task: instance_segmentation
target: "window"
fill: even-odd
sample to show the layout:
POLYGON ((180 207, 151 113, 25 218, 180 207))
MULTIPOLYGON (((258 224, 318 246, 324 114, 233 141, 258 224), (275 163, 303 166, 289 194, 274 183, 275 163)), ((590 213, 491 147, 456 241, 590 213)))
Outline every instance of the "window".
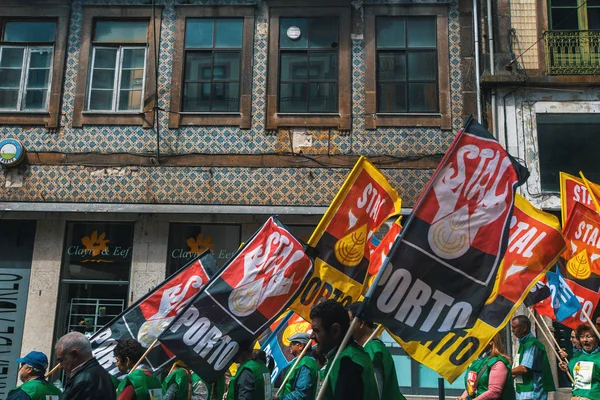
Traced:
POLYGON ((579 177, 579 171, 583 171, 588 179, 595 182, 600 182, 600 172, 595 159, 600 151, 600 143, 598 139, 598 127, 600 123, 600 114, 551 114, 541 113, 536 115, 541 189, 545 192, 559 192, 559 172, 562 171, 579 177))
POLYGON ((267 118, 267 129, 275 129, 281 126, 301 126, 332 127, 342 130, 350 129, 351 82, 350 77, 350 24, 349 9, 340 7, 319 7, 319 17, 311 17, 310 7, 301 10, 291 7, 273 7, 270 14, 270 37, 267 118))
POLYGON ((600 0, 548 0, 549 16, 549 30, 568 30, 572 31, 581 30, 600 30, 600 0))
POLYGON ((69 12, 69 7, 63 3, 52 6, 45 4, 31 4, 24 5, 21 1, 5 0, 0 8, 0 124, 13 124, 44 125, 49 128, 57 127, 60 119, 60 104, 69 12))
POLYGON ((152 7, 145 6, 109 7, 83 7, 83 13, 81 45, 72 127, 80 127, 84 125, 141 125, 146 128, 152 127, 156 89, 156 58, 154 52, 161 20, 161 7, 157 7, 153 13, 152 7), (156 26, 157 32, 153 33, 156 26))
POLYGON ((446 6, 373 6, 365 8, 366 83, 366 126, 370 129, 387 126, 427 126, 451 129, 449 86, 448 29, 446 6))
POLYGON ((253 47, 254 17, 254 8, 243 6, 177 6, 176 35, 171 92, 169 127, 174 128, 184 125, 238 126, 242 128, 250 128, 251 124, 252 55, 253 47))
POLYGON ((140 111, 142 104, 146 59, 147 22, 96 21, 95 27, 86 110, 92 111, 140 111), (123 42, 134 43, 141 43, 141 46, 116 44, 111 46, 110 44, 123 42))

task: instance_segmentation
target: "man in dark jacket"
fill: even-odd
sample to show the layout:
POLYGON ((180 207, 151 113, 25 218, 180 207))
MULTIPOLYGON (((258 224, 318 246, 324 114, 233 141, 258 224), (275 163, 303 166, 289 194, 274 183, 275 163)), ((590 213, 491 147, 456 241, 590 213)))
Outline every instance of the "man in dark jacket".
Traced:
POLYGON ((116 390, 107 371, 101 367, 97 360, 93 357, 89 340, 82 334, 78 332, 71 332, 60 338, 55 347, 57 358, 62 367, 65 371, 67 378, 63 393, 60 398, 62 400, 116 400, 116 390))

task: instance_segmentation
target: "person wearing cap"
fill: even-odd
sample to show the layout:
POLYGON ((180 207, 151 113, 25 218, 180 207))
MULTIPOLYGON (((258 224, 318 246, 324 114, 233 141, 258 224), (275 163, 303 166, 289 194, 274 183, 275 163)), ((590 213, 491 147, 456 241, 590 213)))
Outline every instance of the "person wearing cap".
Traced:
MULTIPOLYGON (((353 337, 359 345, 363 346, 373 363, 378 388, 381 395, 381 399, 390 400, 405 399, 399 389, 394 361, 390 352, 383 342, 378 338, 369 339, 375 331, 376 328, 373 322, 358 318, 358 325, 353 333, 353 337)), ((347 308, 351 323, 361 307, 362 302, 354 302, 347 308)))
MULTIPOLYGON (((282 390, 278 399, 283 400, 314 400, 316 396, 316 392, 318 383, 318 365, 309 348, 301 359, 297 363, 289 373, 289 377, 282 390)), ((289 337, 290 347, 290 352, 295 358, 292 362, 293 366, 306 346, 310 346, 310 334, 303 332, 299 332, 289 337)))
POLYGON ((45 379, 45 375, 48 365, 48 360, 46 354, 36 351, 31 351, 25 357, 17 359, 16 362, 20 363, 19 368, 19 378, 23 383, 9 392, 6 400, 46 400, 50 396, 55 396, 54 399, 58 399, 61 391, 45 379))

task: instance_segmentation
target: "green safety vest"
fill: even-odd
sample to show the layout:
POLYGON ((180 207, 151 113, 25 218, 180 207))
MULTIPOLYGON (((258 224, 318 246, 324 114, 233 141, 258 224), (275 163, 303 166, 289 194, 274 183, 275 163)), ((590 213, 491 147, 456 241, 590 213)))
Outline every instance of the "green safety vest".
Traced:
POLYGON ((165 393, 174 382, 178 385, 178 389, 175 396, 176 400, 188 400, 189 378, 188 373, 185 369, 181 368, 177 368, 171 373, 167 377, 164 381, 162 386, 165 393))
POLYGON ((382 341, 378 339, 371 339, 364 346, 364 348, 373 363, 374 367, 377 365, 381 365, 383 369, 383 389, 381 395, 381 399, 389 400, 403 399, 405 400, 404 396, 400 393, 395 366, 392 356, 390 352, 382 341))
POLYGON ((504 400, 515 400, 516 396, 513 384, 514 382, 511 373, 511 366, 509 361, 504 357, 499 355, 494 357, 488 355, 475 360, 468 368, 467 373, 465 376, 465 387, 467 388, 467 392, 471 398, 476 398, 488 390, 489 378, 489 373, 493 365, 500 361, 505 365, 508 371, 507 377, 504 383, 501 399, 504 400))
POLYGON ((235 376, 231 378, 228 389, 227 400, 232 400, 237 399, 237 387, 236 383, 237 379, 244 370, 248 370, 252 373, 254 380, 254 391, 253 400, 271 400, 272 396, 270 377, 270 372, 264 363, 252 359, 247 361, 239 367, 235 376))
POLYGON ((149 391, 152 389, 160 389, 162 393, 162 387, 159 379, 153 375, 149 376, 141 369, 136 369, 128 374, 121 382, 117 390, 117 398, 129 383, 133 386, 137 400, 150 400, 150 395, 149 391))
POLYGON ((25 393, 33 400, 51 400, 53 395, 56 400, 60 396, 62 392, 56 387, 50 383, 44 380, 35 379, 31 379, 18 387, 11 390, 8 395, 12 392, 18 389, 22 390, 25 393))
POLYGON ((196 373, 192 372, 192 387, 195 387, 198 382, 201 382, 205 384, 207 388, 207 392, 208 398, 210 400, 213 398, 213 390, 214 392, 214 398, 218 400, 222 400, 225 392, 225 375, 223 375, 215 382, 211 384, 207 385, 203 379, 199 377, 196 373))
MULTIPOLYGON (((533 336, 529 336, 520 344, 518 352, 519 366, 522 360, 525 351, 535 345, 540 351, 542 355, 542 371, 535 371, 541 373, 542 377, 542 387, 547 392, 551 392, 556 390, 553 379, 551 368, 549 363, 544 345, 539 340, 533 336)), ((522 379, 522 383, 516 383, 516 393, 530 392, 533 391, 534 386, 533 381, 533 372, 530 371, 525 374, 521 375, 522 379)))
POLYGON ((569 369, 572 373, 575 383, 572 392, 573 396, 578 396, 593 399, 600 399, 600 351, 593 354, 584 353, 583 351, 576 353, 569 363, 569 369))
POLYGON ((337 361, 332 366, 329 359, 325 368, 330 371, 324 398, 326 400, 330 400, 334 398, 334 390, 339 378, 344 379, 344 377, 339 377, 339 372, 341 360, 347 356, 351 361, 359 365, 362 369, 363 393, 362 398, 365 400, 379 399, 379 395, 373 365, 366 351, 361 347, 354 343, 349 343, 342 351, 337 361))
POLYGON ((307 367, 309 371, 312 384, 312 389, 310 394, 309 399, 313 399, 316 398, 319 369, 315 359, 310 356, 303 356, 293 370, 291 372, 290 376, 285 385, 280 395, 282 397, 294 391, 298 372, 302 367, 307 367))

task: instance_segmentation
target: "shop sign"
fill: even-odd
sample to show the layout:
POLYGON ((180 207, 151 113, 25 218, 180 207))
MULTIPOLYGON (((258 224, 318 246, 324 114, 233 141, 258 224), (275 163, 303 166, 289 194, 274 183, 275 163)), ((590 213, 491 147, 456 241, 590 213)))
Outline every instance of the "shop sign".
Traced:
POLYGON ((24 154, 24 147, 18 140, 14 139, 4 139, 0 141, 0 165, 7 167, 12 167, 18 165, 22 161, 24 154))
POLYGON ((71 261, 77 259, 82 263, 112 263, 124 260, 130 259, 132 254, 132 246, 125 246, 112 243, 106 231, 94 230, 87 235, 79 236, 73 235, 73 244, 67 247, 66 252, 71 258, 71 261))

